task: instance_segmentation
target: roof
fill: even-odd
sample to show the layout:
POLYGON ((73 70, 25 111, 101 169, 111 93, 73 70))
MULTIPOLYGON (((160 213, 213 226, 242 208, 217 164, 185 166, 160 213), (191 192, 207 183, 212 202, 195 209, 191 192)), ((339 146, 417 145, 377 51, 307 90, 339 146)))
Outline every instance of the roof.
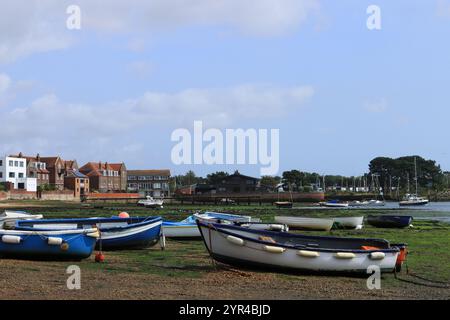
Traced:
POLYGON ((238 171, 236 171, 231 175, 229 175, 223 178, 223 180, 228 180, 228 179, 237 177, 245 179, 254 180, 259 180, 259 178, 252 177, 240 174, 238 171))
POLYGON ((89 162, 84 165, 78 169, 81 172, 85 174, 90 177, 95 176, 102 176, 102 172, 100 171, 106 170, 119 171, 126 165, 123 163, 113 163, 111 164, 107 162, 89 162))
POLYGON ((170 176, 170 170, 168 169, 162 169, 158 170, 127 170, 127 174, 130 175, 137 175, 135 176, 144 175, 153 175, 166 176, 170 176))
POLYGON ((72 169, 67 171, 67 175, 68 177, 83 178, 87 178, 87 176, 77 170, 74 170, 72 169))

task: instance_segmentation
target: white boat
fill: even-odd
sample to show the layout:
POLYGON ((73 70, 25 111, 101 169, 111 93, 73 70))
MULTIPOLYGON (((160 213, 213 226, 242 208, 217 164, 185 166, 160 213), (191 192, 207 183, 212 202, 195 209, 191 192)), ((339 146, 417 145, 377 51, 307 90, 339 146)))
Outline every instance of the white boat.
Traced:
POLYGON ((372 199, 373 200, 365 201, 358 201, 358 200, 350 202, 349 205, 351 207, 374 207, 385 206, 385 201, 372 199))
POLYGON ((330 231, 334 223, 333 219, 310 218, 304 217, 299 217, 279 216, 275 216, 275 222, 288 225, 290 228, 297 229, 317 230, 322 231, 330 231))
POLYGON ((337 228, 343 228, 358 229, 362 229, 363 225, 364 216, 360 216, 358 217, 338 217, 333 219, 335 224, 337 225, 337 228))
POLYGON ((148 208, 162 208, 163 206, 163 202, 165 202, 161 199, 154 199, 153 197, 149 196, 147 196, 145 200, 139 200, 137 204, 139 206, 144 206, 148 208))
POLYGON ((165 237, 174 238, 197 238, 201 237, 200 232, 196 223, 196 220, 194 216, 190 216, 184 220, 177 222, 164 221, 162 225, 163 231, 165 237))
POLYGON ((345 208, 349 206, 349 203, 347 202, 343 202, 330 201, 326 202, 319 202, 319 205, 324 207, 337 208, 345 208))
MULTIPOLYGON (((425 205, 429 203, 429 200, 423 197, 418 196, 418 184, 417 169, 417 165, 416 158, 414 158, 415 178, 415 189, 416 193, 414 194, 406 194, 403 200, 399 202, 400 207, 401 206, 412 206, 425 205)), ((408 180, 408 192, 409 190, 409 178, 408 180)))
POLYGON ((7 224, 13 224, 18 220, 29 220, 42 219, 44 215, 38 214, 30 214, 26 212, 22 211, 12 211, 6 210, 1 214, 0 215, 0 229, 5 228, 3 227, 7 224))
POLYGON ((199 219, 205 221, 210 221, 219 222, 224 221, 245 222, 260 222, 260 219, 254 218, 250 216, 238 215, 225 213, 211 212, 206 212, 204 213, 195 213, 194 215, 195 219, 199 219))
POLYGON ((429 203, 429 200, 423 197, 420 197, 415 194, 407 194, 404 198, 404 200, 400 201, 399 204, 401 206, 410 206, 425 205, 429 203))
POLYGON ((213 259, 223 263, 240 266, 247 266, 268 269, 279 269, 291 271, 342 272, 354 272, 366 274, 369 266, 378 266, 382 272, 392 272, 396 269, 399 270, 403 261, 403 254, 399 254, 402 250, 406 250, 406 245, 391 245, 387 240, 379 239, 362 239, 312 236, 306 236, 284 232, 262 231, 248 229, 232 225, 206 223, 199 220, 197 222, 200 229, 203 241, 213 259))

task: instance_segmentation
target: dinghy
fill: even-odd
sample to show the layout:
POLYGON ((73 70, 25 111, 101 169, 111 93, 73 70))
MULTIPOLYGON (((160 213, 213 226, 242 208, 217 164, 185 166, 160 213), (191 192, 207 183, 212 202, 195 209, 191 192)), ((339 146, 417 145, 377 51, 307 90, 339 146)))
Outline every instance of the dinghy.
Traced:
POLYGON ((324 272, 353 272, 366 274, 369 266, 378 266, 382 272, 392 272, 401 268, 405 255, 398 253, 406 251, 406 245, 392 245, 385 239, 364 239, 314 236, 308 236, 283 232, 263 231, 248 229, 234 225, 207 223, 197 219, 198 225, 205 245, 212 258, 219 262, 232 265, 256 267, 266 269, 280 269, 289 271, 324 272))
POLYGON ((249 216, 238 215, 225 213, 211 212, 206 212, 204 213, 196 213, 194 214, 194 218, 206 221, 213 221, 217 222, 224 221, 245 222, 259 222, 260 220, 261 219, 256 219, 249 216))
POLYGON ((5 225, 13 224, 18 220, 22 220, 31 219, 35 220, 36 219, 41 219, 44 217, 40 214, 34 215, 35 214, 30 214, 24 211, 10 211, 6 210, 1 214, 0 215, 0 229, 1 229, 7 226, 5 225))
POLYGON ((144 206, 148 208, 163 208, 163 203, 165 202, 161 199, 154 199, 153 197, 149 196, 147 196, 145 200, 139 200, 137 203, 138 206, 144 206))
POLYGON ((43 260, 80 260, 89 257, 94 249, 99 233, 97 228, 86 228, 88 229, 68 230, 42 231, 0 230, 0 256, 4 257, 21 258, 43 260))
POLYGON ((301 217, 279 216, 275 216, 275 222, 288 225, 292 229, 314 230, 323 231, 330 231, 334 223, 333 219, 327 219, 313 218, 301 217))
POLYGON ((163 231, 165 237, 174 238, 197 238, 201 237, 199 230, 197 226, 195 216, 190 216, 184 220, 177 222, 163 221, 162 225, 163 231))
POLYGON ((92 218, 70 219, 55 219, 27 220, 17 221, 15 230, 25 230, 29 231, 44 230, 67 230, 88 228, 92 226, 97 226, 100 231, 100 237, 96 246, 106 250, 113 250, 133 248, 143 248, 151 246, 157 243, 160 238, 162 221, 161 217, 138 217, 128 218, 112 217, 110 218, 92 218))
POLYGON ((413 219, 413 217, 412 216, 390 215, 369 215, 367 218, 367 223, 375 227, 382 228, 404 228, 410 226, 413 219))
POLYGON ((337 228, 352 229, 362 229, 363 225, 364 216, 361 216, 357 217, 341 217, 333 218, 334 222, 333 228, 337 228))
POLYGON ((349 206, 349 203, 347 202, 340 202, 336 200, 329 200, 331 201, 323 202, 319 202, 319 205, 324 207, 337 208, 345 208, 349 206))
POLYGON ((285 201, 278 201, 273 203, 279 208, 292 208, 293 206, 293 202, 285 201))

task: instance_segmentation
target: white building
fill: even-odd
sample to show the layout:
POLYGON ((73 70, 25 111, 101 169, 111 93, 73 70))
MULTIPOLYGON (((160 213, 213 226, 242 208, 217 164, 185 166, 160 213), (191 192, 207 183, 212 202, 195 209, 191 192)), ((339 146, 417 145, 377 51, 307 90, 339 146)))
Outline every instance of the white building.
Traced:
POLYGON ((12 183, 14 189, 17 189, 35 192, 37 191, 37 178, 27 178, 27 168, 26 159, 22 158, 10 157, 6 156, 0 159, 0 182, 8 182, 12 183))

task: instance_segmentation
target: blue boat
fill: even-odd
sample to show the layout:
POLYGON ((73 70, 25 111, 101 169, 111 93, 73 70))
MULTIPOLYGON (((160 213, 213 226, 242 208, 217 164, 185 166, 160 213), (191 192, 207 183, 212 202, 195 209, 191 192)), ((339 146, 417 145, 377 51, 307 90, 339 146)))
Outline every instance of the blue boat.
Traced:
POLYGON ((13 230, 0 230, 0 256, 5 257, 31 259, 40 260, 80 260, 89 257, 93 252, 99 233, 97 228, 85 228, 87 229, 71 230, 39 231, 13 230))
POLYGON ((412 222, 413 218, 412 216, 394 215, 369 215, 367 218, 367 223, 375 227, 382 228, 404 228, 410 226, 412 222))
POLYGON ((106 250, 135 249, 148 247, 154 245, 159 241, 161 234, 161 229, 162 221, 161 217, 132 217, 128 218, 113 217, 109 218, 92 218, 70 219, 51 219, 29 220, 16 221, 15 230, 25 230, 29 231, 38 230, 65 230, 89 228, 94 225, 98 227, 100 231, 100 236, 97 242, 97 247, 106 250))

